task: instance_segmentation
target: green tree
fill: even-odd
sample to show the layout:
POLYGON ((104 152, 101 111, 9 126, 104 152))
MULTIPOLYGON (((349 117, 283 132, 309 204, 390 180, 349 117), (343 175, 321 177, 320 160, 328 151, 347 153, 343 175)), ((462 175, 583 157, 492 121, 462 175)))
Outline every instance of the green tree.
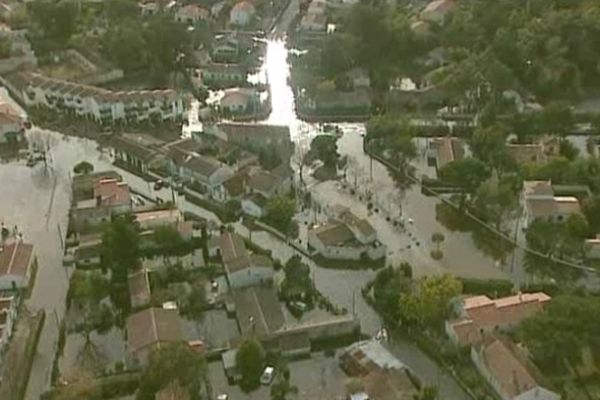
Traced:
POLYGON ((294 201, 288 197, 284 196, 278 196, 269 200, 266 207, 266 211, 265 222, 274 227, 281 232, 288 235, 292 226, 292 219, 295 213, 296 206, 294 201))
POLYGON ((440 246, 443 241, 445 240, 445 236, 442 233, 438 232, 434 232, 432 235, 431 239, 434 244, 435 244, 438 251, 440 250, 440 246))
POLYGON ((148 60, 148 55, 146 52, 146 42, 142 32, 144 32, 142 22, 133 20, 119 24, 111 25, 108 30, 102 38, 103 50, 106 57, 126 72, 134 71, 147 66, 148 60))
POLYGON ((406 264, 402 264, 399 268, 395 269, 390 266, 378 272, 373 283, 373 295, 375 302, 375 308, 387 318, 395 320, 399 319, 398 310, 398 306, 401 294, 410 292, 411 286, 411 272, 406 273, 411 270, 410 265, 406 264))
POLYGON ((239 386, 245 391, 250 391, 257 388, 260 384, 260 379, 265 363, 265 352, 260 342, 253 339, 248 339, 241 343, 236 354, 236 367, 242 378, 239 386))
POLYGON ((310 145, 310 150, 307 156, 322 161, 327 168, 336 168, 339 160, 339 155, 337 145, 337 137, 330 135, 317 135, 312 141, 310 145))
POLYGON ((191 60, 191 45, 193 41, 185 26, 176 22, 169 14, 158 14, 152 17, 145 27, 144 31, 145 47, 150 71, 155 81, 164 84, 171 73, 179 71, 187 60, 191 60))
POLYGON ((581 358, 581 350, 588 345, 594 351, 600 350, 600 341, 597 334, 600 330, 600 298, 596 297, 569 296, 557 296, 546 306, 544 311, 522 322, 518 330, 518 335, 524 342, 536 361, 548 371, 568 371, 568 365, 579 365, 581 358))
POLYGON ((292 299, 297 298, 309 302, 311 301, 314 289, 312 280, 310 274, 310 267, 301 260, 300 256, 294 254, 286 263, 284 269, 285 278, 281 286, 283 295, 288 299, 292 299))
POLYGON ((438 174, 441 180, 455 186, 463 188, 469 193, 474 193, 486 179, 490 178, 490 174, 486 165, 481 161, 475 158, 465 158, 465 159, 454 161, 447 164, 440 169, 438 174))
POLYGON ((590 230, 592 234, 600 233, 600 196, 595 196, 585 199, 583 203, 583 212, 589 224, 590 230))
POLYGON ((163 344, 150 355, 149 363, 141 376, 139 390, 136 397, 137 400, 154 400, 156 393, 173 381, 178 380, 181 386, 189 391, 193 400, 200 400, 200 390, 203 384, 206 373, 207 367, 205 359, 197 352, 185 343, 168 343, 163 344))
POLYGON ((94 166, 90 163, 86 161, 82 161, 80 162, 74 166, 73 171, 76 174, 81 174, 85 175, 89 174, 94 171, 94 166))
POLYGON ((111 270, 113 281, 122 282, 127 281, 128 270, 137 268, 139 264, 139 234, 138 230, 131 220, 130 215, 123 215, 114 218, 103 234, 102 247, 102 258, 103 266, 111 270))
POLYGON ((477 216, 494 225, 496 229, 500 229, 502 223, 518 208, 518 199, 514 189, 511 187, 509 182, 495 182, 492 178, 489 181, 482 183, 476 192, 472 201, 472 207, 473 211, 477 216))
POLYGON ((152 240, 157 249, 163 254, 168 255, 183 255, 188 249, 185 248, 186 243, 175 226, 165 225, 163 226, 159 226, 155 228, 152 234, 152 240))
POLYGON ((76 30, 77 7, 75 2, 68 0, 55 1, 47 0, 36 0, 28 4, 28 10, 32 20, 42 31, 44 36, 49 40, 61 43, 66 43, 76 30))
POLYGON ((460 281, 448 274, 443 275, 429 276, 423 278, 418 281, 416 290, 412 293, 404 293, 400 295, 399 304, 399 310, 400 320, 405 323, 412 324, 425 328, 428 327, 438 327, 443 321, 449 317, 451 310, 450 301, 462 292, 462 285, 460 281))
POLYGON ((581 216, 574 215, 564 223, 548 221, 540 219, 535 220, 529 225, 526 235, 527 246, 536 253, 526 252, 525 262, 528 272, 544 277, 549 277, 566 282, 580 276, 580 271, 574 269, 564 265, 556 260, 565 260, 582 259, 585 254, 585 249, 582 234, 586 229, 587 225, 581 216))

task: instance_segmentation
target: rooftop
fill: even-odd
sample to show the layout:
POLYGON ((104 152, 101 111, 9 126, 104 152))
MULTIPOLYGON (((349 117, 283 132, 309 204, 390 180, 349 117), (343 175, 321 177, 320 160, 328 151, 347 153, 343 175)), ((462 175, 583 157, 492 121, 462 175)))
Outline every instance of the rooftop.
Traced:
POLYGON ((404 370, 408 368, 399 360, 377 340, 366 340, 365 341, 357 342, 348 347, 340 358, 347 373, 352 376, 360 376, 365 375, 377 369, 384 370, 404 370))
POLYGON ((108 206, 116 206, 129 205, 131 201, 129 186, 125 182, 121 182, 116 179, 102 179, 94 183, 93 190, 93 197, 99 200, 101 205, 108 206))
POLYGON ((355 237, 351 230, 343 223, 331 222, 327 224, 317 228, 314 231, 315 234, 324 245, 329 246, 342 246, 354 243, 355 241, 355 237))
POLYGON ((33 245, 25 243, 19 240, 14 242, 5 244, 0 249, 0 276, 13 275, 22 277, 26 277, 33 258, 33 245))
POLYGON ((247 184, 252 190, 269 193, 274 190, 280 185, 282 181, 282 177, 274 173, 266 171, 260 170, 250 175, 247 184))
POLYGON ((481 351, 483 361, 486 367, 495 380, 501 387, 503 392, 511 398, 513 398, 537 386, 536 382, 525 366, 521 363, 507 346, 499 340, 495 340, 490 345, 485 345, 481 351))
POLYGON ((242 256, 247 255, 248 252, 243 239, 240 235, 230 232, 226 232, 219 236, 211 238, 209 245, 209 247, 217 247, 220 249, 221 257, 224 263, 226 263, 242 256))
POLYGON ((184 167, 205 177, 209 177, 222 167, 222 163, 217 160, 210 157, 199 155, 189 155, 183 163, 184 167))
POLYGON ((268 336, 282 328, 285 324, 285 318, 278 299, 276 290, 271 287, 256 286, 239 290, 233 291, 233 299, 236 309, 237 318, 242 335, 255 334, 260 337, 264 337, 268 336))
POLYGON ((169 342, 182 341, 183 337, 178 312, 175 310, 167 310, 160 308, 149 308, 130 315, 127 320, 127 335, 129 347, 134 352, 148 346, 162 342, 169 342))

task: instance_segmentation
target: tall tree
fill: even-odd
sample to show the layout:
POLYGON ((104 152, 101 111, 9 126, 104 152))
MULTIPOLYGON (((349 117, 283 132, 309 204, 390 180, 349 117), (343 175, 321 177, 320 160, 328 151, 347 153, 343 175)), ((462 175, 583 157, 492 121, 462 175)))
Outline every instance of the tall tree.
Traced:
POLYGON ((156 393, 173 381, 177 380, 182 387, 187 389, 191 395, 192 400, 200 400, 200 390, 203 384, 207 368, 205 358, 185 343, 170 343, 168 344, 163 344, 150 355, 149 363, 142 375, 140 381, 140 386, 136 398, 138 400, 153 400, 156 393))
POLYGON ((236 354, 236 367, 242 377, 240 385, 244 391, 249 391, 258 387, 260 383, 260 378, 263 371, 265 360, 265 352, 260 342, 253 339, 248 339, 241 343, 236 354))

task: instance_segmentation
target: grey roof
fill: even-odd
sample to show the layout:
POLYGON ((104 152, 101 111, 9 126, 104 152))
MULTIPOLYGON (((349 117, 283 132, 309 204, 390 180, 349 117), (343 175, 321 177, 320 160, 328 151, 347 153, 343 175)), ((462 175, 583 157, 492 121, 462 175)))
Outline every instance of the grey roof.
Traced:
POLYGON ((217 171, 221 167, 221 163, 215 159, 208 157, 196 155, 190 157, 183 162, 183 167, 206 177, 209 177, 217 171))
POLYGON ((355 237, 351 230, 343 223, 331 223, 315 229, 315 234, 324 245, 329 246, 340 246, 352 241, 355 240, 355 237))
POLYGON ((272 287, 256 286, 234 291, 233 294, 233 299, 236 309, 236 313, 238 322, 242 335, 255 334, 260 337, 267 337, 279 330, 285 325, 285 319, 278 299, 276 290, 272 287))
POLYGON ((150 345, 162 342, 174 342, 183 340, 183 334, 181 329, 179 315, 176 310, 167 310, 160 308, 149 308, 131 315, 127 318, 127 327, 128 343, 131 350, 136 351, 150 345))

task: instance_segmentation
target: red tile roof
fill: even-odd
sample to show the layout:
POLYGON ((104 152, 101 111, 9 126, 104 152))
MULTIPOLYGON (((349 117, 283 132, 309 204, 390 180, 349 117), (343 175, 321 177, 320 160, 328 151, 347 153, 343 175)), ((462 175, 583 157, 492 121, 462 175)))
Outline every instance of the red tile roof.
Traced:
POLYGON ((129 186, 124 182, 120 182, 115 179, 103 179, 94 183, 94 198, 100 198, 101 205, 112 206, 129 205, 131 200, 129 186))

